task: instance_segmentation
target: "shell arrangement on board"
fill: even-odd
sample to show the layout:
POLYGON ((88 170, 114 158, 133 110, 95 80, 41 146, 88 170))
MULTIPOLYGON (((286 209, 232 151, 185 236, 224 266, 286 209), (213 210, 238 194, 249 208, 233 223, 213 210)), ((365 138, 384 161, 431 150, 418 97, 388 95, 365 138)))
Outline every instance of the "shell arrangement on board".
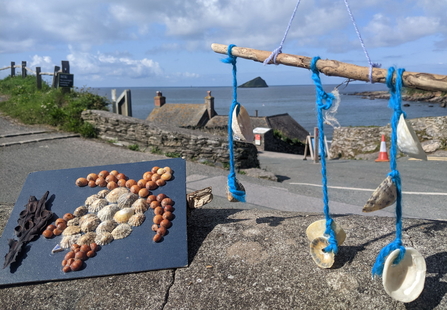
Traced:
POLYGON ((363 212, 371 212, 383 209, 391 205, 396 201, 397 195, 397 191, 396 186, 392 179, 389 175, 378 187, 373 193, 362 209, 363 212))

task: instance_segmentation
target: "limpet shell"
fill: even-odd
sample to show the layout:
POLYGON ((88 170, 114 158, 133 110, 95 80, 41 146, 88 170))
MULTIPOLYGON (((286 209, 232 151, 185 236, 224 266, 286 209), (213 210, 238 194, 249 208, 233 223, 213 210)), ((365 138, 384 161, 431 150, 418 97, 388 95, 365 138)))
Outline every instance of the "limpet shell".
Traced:
POLYGON ((70 236, 78 234, 82 233, 81 232, 81 228, 78 226, 68 226, 67 228, 63 230, 62 235, 65 236, 70 236))
POLYGON ((335 254, 332 252, 325 252, 324 250, 329 244, 328 239, 324 237, 319 237, 314 239, 313 239, 311 243, 310 244, 310 253, 315 263, 321 268, 331 268, 334 263, 335 259, 335 254))
POLYGON ((108 201, 105 199, 100 199, 102 198, 95 200, 88 208, 89 212, 95 213, 102 209, 104 206, 108 205, 108 201))
POLYGON ((131 207, 135 210, 135 213, 143 213, 147 211, 149 207, 149 204, 147 203, 147 199, 143 198, 139 198, 133 203, 131 207))
POLYGON ((125 208, 116 212, 113 218, 117 223, 127 223, 131 216, 135 214, 135 213, 134 209, 130 208, 125 208))
POLYGON ((126 223, 121 223, 123 224, 119 224, 111 233, 114 239, 121 239, 125 238, 130 235, 130 234, 132 231, 132 229, 130 225, 126 223))
POLYGON ((86 214, 88 213, 88 208, 85 206, 79 206, 78 209, 77 207, 73 213, 74 216, 77 217, 81 217, 86 214))
POLYGON ((95 200, 99 199, 99 196, 96 194, 89 196, 85 201, 84 205, 87 207, 89 207, 95 200))
POLYGON ((96 229, 96 233, 98 234, 103 232, 107 232, 111 233, 118 225, 114 220, 108 220, 101 222, 96 229))
POLYGON ((104 189, 104 190, 99 191, 97 194, 99 198, 105 198, 110 192, 110 190, 108 190, 104 189))
POLYGON ((119 208, 121 209, 126 208, 130 208, 131 206, 139 197, 137 194, 131 193, 128 193, 121 195, 118 199, 117 203, 119 208))
POLYGON ((96 233, 91 231, 80 236, 78 240, 77 239, 77 244, 79 245, 83 245, 85 244, 90 245, 91 243, 95 243, 96 235, 96 233))
POLYGON ((426 265, 425 260, 421 254, 415 249, 410 247, 405 247, 406 251, 404 257, 397 265, 393 264, 400 252, 399 248, 389 254, 384 264, 382 279, 383 285, 386 293, 394 299, 406 303, 414 301, 421 293, 424 287, 426 271, 426 265))
POLYGON ((114 239, 111 233, 109 232, 104 232, 97 233, 95 240, 95 244, 96 243, 99 245, 106 245, 112 242, 114 239))
POLYGON ((83 215, 85 216, 80 217, 79 224, 80 225, 81 225, 90 218, 97 218, 97 215, 95 214, 89 213, 87 214, 83 215))
POLYGON ((397 197, 397 193, 396 186, 392 179, 389 175, 378 187, 373 193, 364 206, 362 210, 364 212, 370 212, 379 210, 387 207, 391 205, 396 201, 397 197))
POLYGON ((96 216, 91 216, 93 217, 89 217, 83 221, 82 222, 80 225, 80 228, 82 232, 86 233, 95 231, 97 227, 101 222, 101 220, 96 216))
POLYGON ((77 235, 64 236, 61 241, 60 244, 61 247, 65 249, 69 249, 72 245, 77 243, 78 240, 81 235, 82 234, 75 234, 77 235))
POLYGON ((67 226, 79 226, 80 218, 78 217, 76 217, 72 219, 67 222, 67 226))
MULTIPOLYGON (((326 221, 327 220, 323 219, 314 222, 308 226, 306 230, 306 234, 309 241, 313 241, 316 238, 325 236, 326 225, 326 221)), ((344 242, 346 238, 346 234, 342 227, 339 225, 333 220, 332 224, 332 228, 335 232, 336 237, 338 245, 340 245, 344 242)))
POLYGON ((145 221, 146 217, 143 213, 136 213, 129 218, 128 223, 129 225, 134 226, 139 226, 145 221))
POLYGON ((113 220, 113 217, 116 212, 120 210, 117 204, 110 204, 101 209, 97 214, 98 218, 102 221, 113 220))
POLYGON ((117 203, 119 197, 124 194, 128 193, 129 191, 127 188, 123 187, 119 187, 110 191, 105 198, 109 203, 117 203))

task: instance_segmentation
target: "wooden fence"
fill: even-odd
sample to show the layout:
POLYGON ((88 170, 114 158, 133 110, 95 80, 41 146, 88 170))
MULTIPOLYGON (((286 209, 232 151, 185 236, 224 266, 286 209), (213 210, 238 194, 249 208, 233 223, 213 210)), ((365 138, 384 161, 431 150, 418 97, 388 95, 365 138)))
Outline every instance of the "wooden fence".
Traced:
POLYGON ((61 67, 57 66, 54 67, 54 72, 41 72, 41 67, 36 67, 35 71, 30 68, 26 66, 26 61, 22 61, 22 65, 17 65, 12 61, 10 66, 0 68, 0 71, 10 69, 10 76, 16 76, 16 68, 22 68, 21 74, 23 79, 27 76, 27 72, 30 72, 36 75, 37 86, 38 90, 42 88, 42 75, 46 75, 53 76, 52 87, 55 88, 61 87, 65 88, 69 88, 73 87, 73 74, 70 73, 69 61, 61 61, 61 67))

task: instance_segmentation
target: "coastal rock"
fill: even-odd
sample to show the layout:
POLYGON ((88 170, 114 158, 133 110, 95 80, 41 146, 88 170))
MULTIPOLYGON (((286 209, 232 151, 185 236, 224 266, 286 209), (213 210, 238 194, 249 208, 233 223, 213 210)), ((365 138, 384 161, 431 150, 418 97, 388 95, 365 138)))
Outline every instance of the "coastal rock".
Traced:
POLYGON ((261 77, 257 77, 237 87, 242 88, 253 88, 264 87, 268 87, 267 83, 261 77))

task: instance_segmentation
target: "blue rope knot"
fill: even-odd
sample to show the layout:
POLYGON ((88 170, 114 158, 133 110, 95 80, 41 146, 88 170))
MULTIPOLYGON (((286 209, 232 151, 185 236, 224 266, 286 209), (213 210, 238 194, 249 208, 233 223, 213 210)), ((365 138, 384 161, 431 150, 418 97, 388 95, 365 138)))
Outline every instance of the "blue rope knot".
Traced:
POLYGON ((331 108, 333 100, 335 99, 335 96, 331 93, 326 93, 323 88, 321 82, 319 75, 319 72, 316 66, 317 61, 321 58, 317 56, 312 59, 310 67, 311 67, 311 71, 313 72, 312 77, 313 80, 316 87, 317 95, 317 100, 316 104, 318 109, 322 109, 327 110, 331 108))
POLYGON ((236 46, 237 45, 231 44, 229 45, 228 46, 227 51, 228 57, 220 60, 222 61, 222 62, 234 65, 236 65, 236 59, 237 57, 232 55, 232 51, 231 53, 232 48, 236 46))

